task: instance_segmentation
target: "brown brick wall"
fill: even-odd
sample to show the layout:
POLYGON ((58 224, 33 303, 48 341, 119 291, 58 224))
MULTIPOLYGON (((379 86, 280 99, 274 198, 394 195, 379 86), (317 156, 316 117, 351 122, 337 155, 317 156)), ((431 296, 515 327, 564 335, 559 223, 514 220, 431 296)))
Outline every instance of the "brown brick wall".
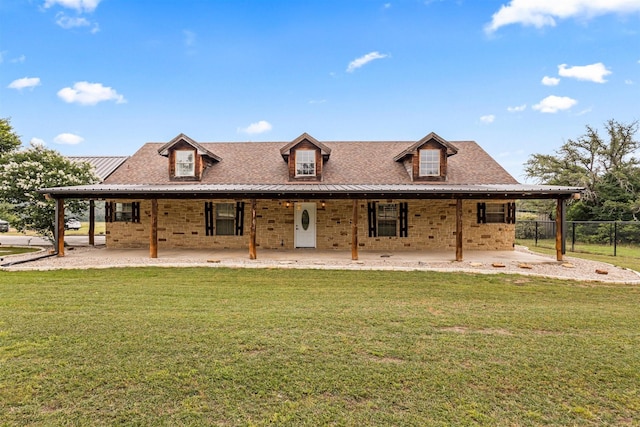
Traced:
MULTIPOLYGON (((358 204, 358 234, 359 250, 394 250, 455 249, 455 226, 456 202, 448 200, 408 200, 408 237, 368 237, 367 200, 360 200, 358 204)), ((243 236, 206 236, 205 229, 204 202, 209 200, 158 200, 158 248, 203 248, 222 249, 226 248, 241 249, 248 248, 251 219, 251 203, 247 200, 245 204, 243 236)), ((256 243, 259 248, 270 249, 292 249, 294 245, 294 200, 287 208, 286 201, 258 200, 256 214, 256 243)), ((316 244, 318 249, 350 250, 353 201, 349 200, 327 200, 324 207, 317 201, 316 244)), ((477 224, 476 201, 463 201, 463 249, 494 250, 513 250, 516 227, 512 224, 477 224)), ((141 220, 139 224, 119 222, 106 223, 107 246, 115 248, 145 248, 149 247, 151 202, 143 199, 140 206, 141 220)), ((215 203, 229 203, 235 200, 211 200, 215 203)))

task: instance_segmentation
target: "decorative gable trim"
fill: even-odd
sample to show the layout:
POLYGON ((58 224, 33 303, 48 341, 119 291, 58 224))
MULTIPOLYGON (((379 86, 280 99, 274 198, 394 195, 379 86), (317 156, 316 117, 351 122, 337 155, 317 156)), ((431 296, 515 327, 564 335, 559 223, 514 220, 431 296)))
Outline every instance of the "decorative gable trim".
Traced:
POLYGON ((424 181, 435 182, 447 180, 447 158, 452 155, 456 154, 458 151, 456 147, 436 134, 432 132, 394 157, 394 161, 402 161, 407 171, 411 177, 412 181, 424 181), (435 174, 421 174, 420 167, 421 160, 420 155, 421 150, 436 150, 440 152, 439 173, 435 174))
POLYGON ((172 181, 197 181, 201 180, 203 174, 207 167, 222 160, 221 158, 205 148, 186 135, 182 133, 158 149, 158 154, 168 158, 168 166, 169 176, 172 181), (195 153, 193 167, 193 175, 181 176, 176 172, 177 166, 176 167, 177 159, 176 152, 190 151, 195 153))
POLYGON ((307 133, 305 132, 297 138, 283 147, 281 148, 280 152, 285 162, 288 162, 292 149, 302 142, 306 141, 312 145, 318 150, 324 161, 328 161, 331 151, 331 149, 317 140, 307 133))
POLYGON ((170 154, 171 150, 175 148, 179 144, 183 145, 185 144, 190 146, 195 150, 197 155, 205 157, 218 162, 222 160, 221 158, 205 148, 189 137, 183 133, 181 133, 170 141, 158 149, 158 153, 163 156, 168 157, 170 154))
POLYGON ((446 157, 456 154, 458 152, 457 148, 447 141, 442 138, 433 131, 426 136, 412 145, 402 152, 395 157, 394 156, 394 161, 401 161, 405 159, 405 157, 410 156, 417 154, 418 150, 428 142, 433 141, 441 146, 446 149, 446 157))
POLYGON ((285 161, 288 165, 289 177, 289 181, 322 181, 322 174, 324 162, 328 161, 331 152, 330 148, 318 141, 307 133, 304 133, 293 141, 281 148, 280 153, 285 161), (298 151, 315 152, 315 158, 313 164, 310 160, 306 166, 314 169, 308 173, 299 173, 296 160, 298 151))

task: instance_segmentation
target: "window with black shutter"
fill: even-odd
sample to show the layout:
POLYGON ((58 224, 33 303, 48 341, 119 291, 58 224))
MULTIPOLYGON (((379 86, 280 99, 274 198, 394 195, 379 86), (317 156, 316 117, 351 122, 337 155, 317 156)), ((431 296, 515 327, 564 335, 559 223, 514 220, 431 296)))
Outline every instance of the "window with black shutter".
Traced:
POLYGON ((206 236, 223 235, 235 235, 239 236, 243 235, 244 221, 244 202, 228 203, 221 203, 205 202, 204 210, 205 222, 205 232, 206 236))
POLYGON ((408 237, 408 203, 386 203, 368 202, 368 225, 369 237, 408 237))
POLYGON ((482 202, 477 204, 477 223, 502 223, 515 224, 515 202, 507 203, 486 203, 482 202))
POLYGON ((140 202, 121 203, 119 202, 105 202, 105 222, 125 222, 140 223, 140 202))

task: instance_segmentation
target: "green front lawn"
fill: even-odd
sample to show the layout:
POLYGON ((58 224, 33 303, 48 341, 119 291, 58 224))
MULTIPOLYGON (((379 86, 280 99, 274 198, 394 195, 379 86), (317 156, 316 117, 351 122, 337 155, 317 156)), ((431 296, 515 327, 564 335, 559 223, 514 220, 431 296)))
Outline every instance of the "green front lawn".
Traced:
MULTIPOLYGON (((636 271, 640 271, 640 247, 636 246, 618 246, 616 256, 613 256, 613 247, 606 245, 584 244, 575 244, 572 252, 570 243, 566 244, 566 255, 572 257, 587 259, 607 263, 621 267, 631 269, 636 271)), ((555 241, 547 240, 538 241, 537 247, 534 240, 517 239, 516 244, 526 246, 532 251, 555 256, 555 241)))
POLYGON ((21 254, 40 251, 42 249, 39 247, 24 247, 4 246, 0 246, 0 257, 4 257, 4 256, 21 254))
POLYGON ((627 285, 607 285, 505 275, 476 275, 457 273, 197 268, 128 268, 86 271, 0 272, 0 425, 306 425, 570 425, 637 425, 640 407, 640 288, 627 285))

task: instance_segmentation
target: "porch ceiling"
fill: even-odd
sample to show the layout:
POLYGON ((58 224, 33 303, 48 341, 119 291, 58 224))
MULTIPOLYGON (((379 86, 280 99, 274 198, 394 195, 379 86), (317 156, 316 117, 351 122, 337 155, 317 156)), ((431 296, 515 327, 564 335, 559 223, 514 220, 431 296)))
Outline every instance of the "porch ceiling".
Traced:
POLYGON ((432 185, 415 184, 361 185, 347 184, 343 185, 333 184, 243 184, 237 185, 223 184, 130 185, 97 184, 95 185, 45 188, 38 192, 56 199, 163 199, 240 198, 273 199, 375 199, 379 198, 410 199, 552 199, 577 197, 584 189, 580 187, 516 184, 451 185, 441 184, 432 185))

